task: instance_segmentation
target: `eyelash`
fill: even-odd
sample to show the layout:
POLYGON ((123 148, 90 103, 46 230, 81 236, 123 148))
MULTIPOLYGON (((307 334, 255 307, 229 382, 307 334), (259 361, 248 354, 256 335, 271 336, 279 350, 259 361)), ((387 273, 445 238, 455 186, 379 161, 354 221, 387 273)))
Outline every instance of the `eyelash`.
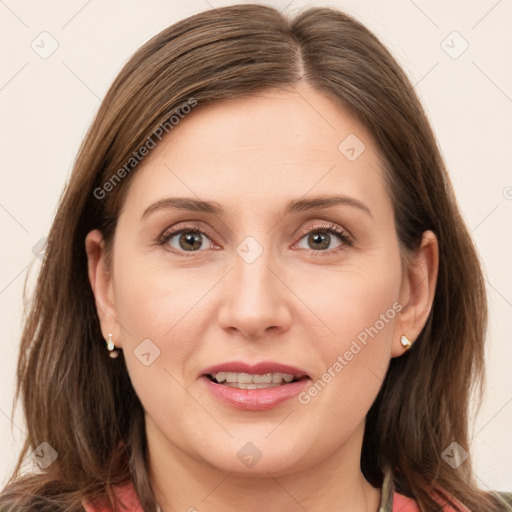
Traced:
MULTIPOLYGON (((298 232, 299 241, 307 235, 317 232, 322 232, 332 234, 338 237, 342 244, 334 249, 326 250, 321 250, 305 249, 309 252, 321 256, 328 256, 345 248, 345 246, 353 246, 353 241, 350 235, 344 230, 333 224, 327 223, 322 223, 298 232)), ((158 244, 162 246, 168 242, 173 237, 184 232, 197 232, 207 237, 211 240, 212 236, 201 226, 194 224, 190 224, 173 230, 164 232, 158 239, 158 244)), ((171 247, 172 252, 180 256, 189 257, 200 251, 187 251, 178 251, 171 247)))

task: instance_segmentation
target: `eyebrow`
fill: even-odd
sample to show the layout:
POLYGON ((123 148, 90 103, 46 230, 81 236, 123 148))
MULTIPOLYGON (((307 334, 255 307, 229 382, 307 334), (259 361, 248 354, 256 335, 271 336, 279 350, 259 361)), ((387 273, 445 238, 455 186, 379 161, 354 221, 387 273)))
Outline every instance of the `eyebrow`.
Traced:
MULTIPOLYGON (((343 195, 329 195, 327 196, 319 196, 314 198, 293 200, 288 203, 284 211, 284 216, 297 212, 314 211, 323 209, 338 205, 344 205, 354 207, 364 212, 373 219, 372 212, 364 203, 357 199, 343 195)), ((221 216, 225 216, 225 211, 219 203, 212 201, 205 201, 187 197, 176 197, 172 198, 166 198, 158 201, 146 208, 141 216, 141 220, 155 211, 173 209, 206 213, 221 216)))

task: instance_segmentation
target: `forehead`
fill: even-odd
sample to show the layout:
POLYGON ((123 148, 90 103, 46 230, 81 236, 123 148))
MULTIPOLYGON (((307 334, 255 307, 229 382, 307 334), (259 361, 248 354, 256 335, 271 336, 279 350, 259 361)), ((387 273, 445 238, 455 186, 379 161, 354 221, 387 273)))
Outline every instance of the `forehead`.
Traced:
POLYGON ((196 107, 157 146, 138 167, 126 202, 136 202, 141 209, 147 201, 160 199, 170 195, 196 197, 240 208, 251 203, 260 204, 262 208, 307 195, 319 195, 342 193, 389 210, 390 202, 383 177, 384 173, 377 150, 366 129, 343 108, 323 94, 304 84, 293 90, 268 90, 249 96, 196 107))

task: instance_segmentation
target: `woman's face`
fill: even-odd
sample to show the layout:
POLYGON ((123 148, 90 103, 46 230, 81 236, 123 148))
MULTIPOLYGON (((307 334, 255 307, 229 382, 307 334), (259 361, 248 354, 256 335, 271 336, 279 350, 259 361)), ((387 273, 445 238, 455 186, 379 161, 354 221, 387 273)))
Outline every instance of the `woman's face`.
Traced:
MULTIPOLYGON (((405 352, 398 341, 403 333, 415 340, 427 315, 406 313, 411 285, 402 269, 392 207, 376 149, 365 129, 335 103, 308 86, 302 85, 294 92, 266 91, 253 96, 195 108, 139 166, 128 191, 116 229, 110 274, 97 273, 93 280, 104 336, 111 332, 117 347, 122 347, 132 383, 146 411, 146 425, 151 457, 180 456, 227 471, 278 475, 308 467, 333 457, 359 458, 365 417, 383 382, 390 359, 405 352), (256 389, 246 389, 246 383, 256 384, 256 389)), ((88 236, 89 254, 98 232, 88 236)))

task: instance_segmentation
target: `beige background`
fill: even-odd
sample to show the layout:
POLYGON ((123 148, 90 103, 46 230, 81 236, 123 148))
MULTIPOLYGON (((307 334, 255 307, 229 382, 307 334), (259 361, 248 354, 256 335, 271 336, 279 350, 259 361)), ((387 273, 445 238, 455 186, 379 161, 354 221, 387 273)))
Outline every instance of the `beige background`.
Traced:
MULTIPOLYGON (((234 3, 220 0, 163 1, 57 0, 50 2, 0 0, 0 88, 1 148, 0 224, 2 244, 0 272, 0 368, 0 485, 4 484, 20 447, 24 424, 19 409, 11 420, 16 360, 21 326, 23 282, 32 261, 32 276, 36 275, 40 265, 32 250, 48 231, 62 188, 67 181, 77 149, 107 88, 130 55, 149 38, 177 20, 206 9, 234 3)), ((512 2, 505 0, 466 1, 420 0, 310 2, 282 0, 269 3, 293 13, 305 5, 332 5, 356 16, 380 37, 407 71, 428 112, 450 172, 461 208, 480 252, 485 269, 489 295, 490 325, 487 358, 488 377, 483 405, 473 427, 472 447, 474 451, 476 477, 483 488, 512 490, 512 343, 510 333, 512 310, 512 178, 511 167, 512 99, 511 32, 512 2)))

